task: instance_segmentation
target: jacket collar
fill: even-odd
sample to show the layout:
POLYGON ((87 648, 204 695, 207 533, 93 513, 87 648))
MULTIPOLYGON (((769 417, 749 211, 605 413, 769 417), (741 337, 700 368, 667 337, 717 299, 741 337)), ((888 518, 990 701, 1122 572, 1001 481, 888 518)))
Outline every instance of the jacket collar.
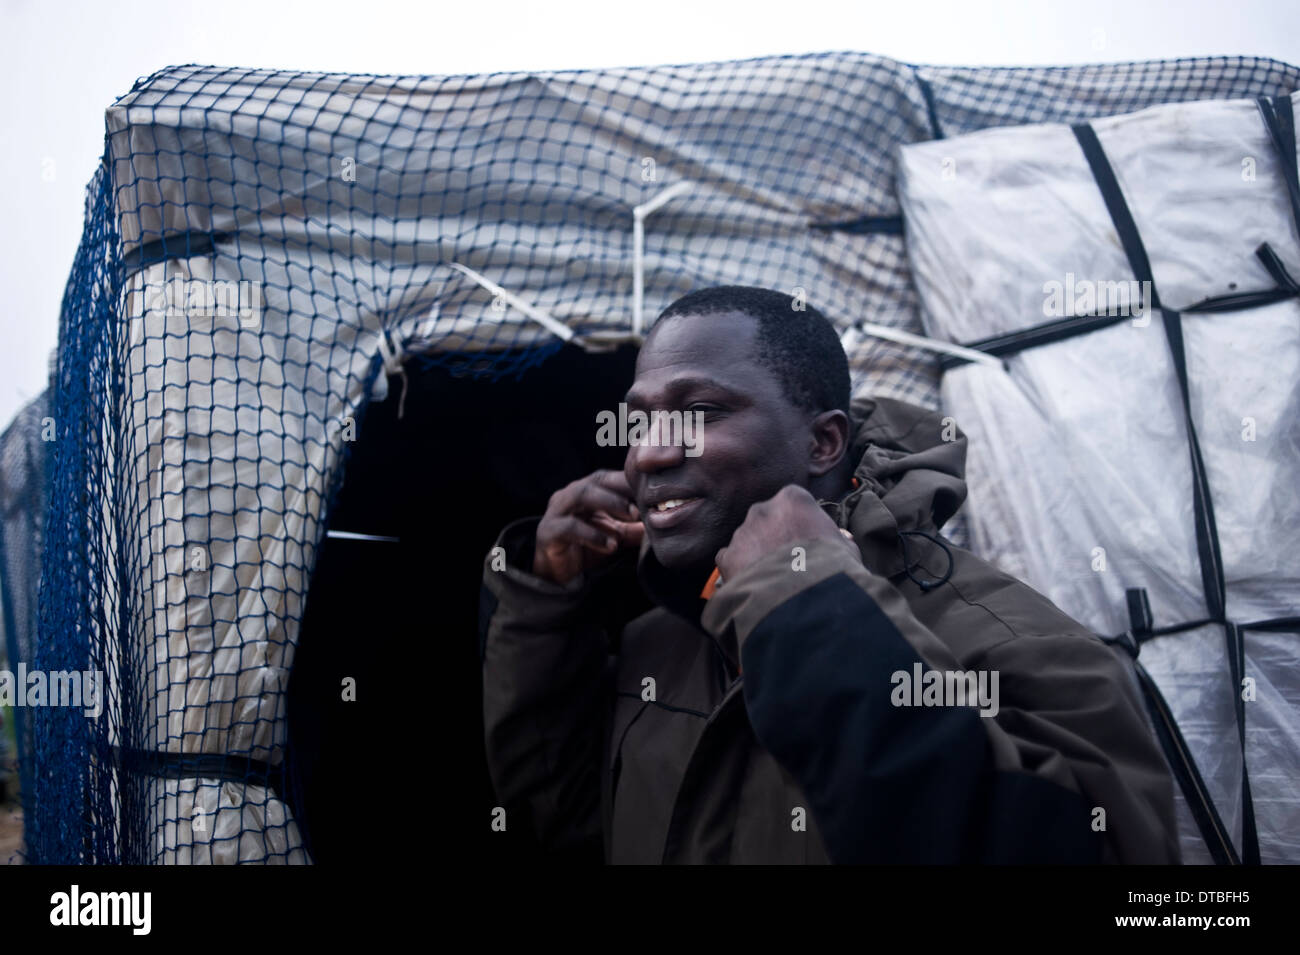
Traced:
POLYGON ((859 398, 852 403, 851 416, 858 424, 852 446, 860 461, 854 472, 856 487, 838 503, 821 502, 840 527, 850 530, 861 551, 865 567, 887 578, 903 573, 905 564, 898 534, 908 531, 937 532, 959 508, 967 496, 964 474, 967 441, 949 417, 896 400, 883 398, 859 398))
POLYGON ((708 577, 688 577, 668 571, 656 558, 646 537, 642 542, 637 568, 638 577, 643 588, 654 603, 668 609, 698 626, 707 600, 700 595, 708 577))

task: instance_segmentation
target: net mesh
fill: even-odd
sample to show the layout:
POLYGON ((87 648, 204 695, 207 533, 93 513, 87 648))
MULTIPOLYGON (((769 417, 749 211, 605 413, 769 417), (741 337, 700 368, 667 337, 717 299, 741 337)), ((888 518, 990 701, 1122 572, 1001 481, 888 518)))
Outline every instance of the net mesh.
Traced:
POLYGON ((517 375, 562 347, 547 318, 592 348, 629 333, 639 284, 645 324, 674 297, 704 284, 756 284, 804 296, 841 328, 856 390, 938 406, 938 364, 925 353, 865 334, 861 320, 921 332, 894 189, 894 149, 900 144, 1001 124, 1093 118, 1176 100, 1273 95, 1295 88, 1300 70, 1268 59, 1222 58, 1064 68, 982 69, 913 66, 865 54, 831 54, 644 69, 438 77, 359 76, 180 66, 146 77, 107 110, 104 158, 88 189, 85 229, 63 300, 58 360, 50 397, 54 426, 35 665, 43 670, 102 671, 106 705, 97 719, 70 705, 34 708, 28 855, 42 863, 310 862, 285 790, 285 694, 310 576, 355 429, 404 359, 478 376, 517 375), (680 189, 644 219, 643 257, 637 257, 633 210, 680 189))

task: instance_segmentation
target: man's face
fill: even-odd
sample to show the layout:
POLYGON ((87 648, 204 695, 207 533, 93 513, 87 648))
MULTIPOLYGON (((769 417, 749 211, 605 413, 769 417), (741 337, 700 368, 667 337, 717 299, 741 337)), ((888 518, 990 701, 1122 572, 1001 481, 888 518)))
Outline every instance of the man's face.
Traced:
POLYGON ((690 574, 708 574, 717 551, 727 544, 752 504, 765 500, 788 484, 809 485, 810 415, 791 404, 774 373, 755 360, 756 321, 740 312, 701 316, 676 316, 656 326, 637 359, 635 380, 626 397, 629 412, 680 411, 684 417, 701 411, 698 456, 687 456, 685 447, 643 443, 630 447, 624 467, 655 555, 664 567, 690 574), (665 508, 672 500, 683 503, 665 508))

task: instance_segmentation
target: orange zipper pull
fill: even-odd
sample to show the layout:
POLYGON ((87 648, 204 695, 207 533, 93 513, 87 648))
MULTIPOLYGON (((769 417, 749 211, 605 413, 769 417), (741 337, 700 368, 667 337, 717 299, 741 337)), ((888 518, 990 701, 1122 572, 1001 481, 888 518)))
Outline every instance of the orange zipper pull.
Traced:
POLYGON ((717 588, 722 582, 720 571, 716 566, 700 593, 700 597, 706 601, 712 598, 717 588))

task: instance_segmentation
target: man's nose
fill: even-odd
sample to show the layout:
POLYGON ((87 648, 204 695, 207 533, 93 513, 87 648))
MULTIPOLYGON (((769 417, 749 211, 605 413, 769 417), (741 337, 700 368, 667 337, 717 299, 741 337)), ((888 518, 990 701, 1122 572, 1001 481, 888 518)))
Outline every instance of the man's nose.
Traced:
POLYGON ((674 441, 670 428, 662 426, 662 422, 655 422, 650 425, 645 436, 639 441, 631 443, 628 450, 627 469, 632 472, 651 473, 679 466, 685 460, 685 449, 681 441, 674 441))

